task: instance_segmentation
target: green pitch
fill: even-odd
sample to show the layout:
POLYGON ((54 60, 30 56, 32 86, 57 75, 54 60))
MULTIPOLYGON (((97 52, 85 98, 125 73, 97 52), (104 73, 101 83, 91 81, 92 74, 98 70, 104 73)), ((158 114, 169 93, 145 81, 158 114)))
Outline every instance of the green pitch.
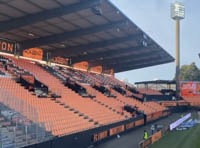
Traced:
POLYGON ((150 148, 200 148, 200 125, 195 126, 195 127, 185 131, 176 131, 170 132, 167 134, 159 141, 150 146, 150 148))

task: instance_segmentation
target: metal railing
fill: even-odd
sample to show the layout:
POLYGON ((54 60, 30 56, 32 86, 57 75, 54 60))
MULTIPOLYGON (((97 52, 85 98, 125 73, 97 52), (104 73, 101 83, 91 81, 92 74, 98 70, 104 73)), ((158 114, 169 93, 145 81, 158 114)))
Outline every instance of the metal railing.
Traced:
POLYGON ((51 133, 52 125, 50 120, 48 123, 43 123, 39 122, 38 113, 37 109, 33 106, 11 94, 4 89, 0 88, 0 116, 1 120, 0 125, 0 148, 7 148, 9 147, 18 148, 33 144, 38 143, 49 140, 53 137, 51 133), (45 125, 49 125, 49 129, 47 130, 45 125))

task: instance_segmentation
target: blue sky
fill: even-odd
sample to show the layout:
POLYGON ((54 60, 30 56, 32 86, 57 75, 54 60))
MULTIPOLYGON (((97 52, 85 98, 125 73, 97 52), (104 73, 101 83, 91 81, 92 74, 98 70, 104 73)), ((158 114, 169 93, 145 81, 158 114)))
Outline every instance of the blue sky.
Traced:
MULTIPOLYGON (((137 25, 174 57, 175 57, 175 22, 170 17, 170 4, 175 0, 110 0, 125 14, 137 25)), ((186 18, 181 21, 181 65, 185 64, 189 64, 195 62, 199 68, 200 66, 200 60, 197 53, 200 53, 200 7, 199 9, 200 4, 200 0, 179 0, 185 3, 186 14, 186 18)), ((173 78, 175 74, 175 61, 174 63, 157 66, 135 70, 130 71, 117 74, 116 73, 116 77, 120 79, 128 79, 129 82, 133 83, 139 81, 158 79, 163 79, 168 80, 173 78)))

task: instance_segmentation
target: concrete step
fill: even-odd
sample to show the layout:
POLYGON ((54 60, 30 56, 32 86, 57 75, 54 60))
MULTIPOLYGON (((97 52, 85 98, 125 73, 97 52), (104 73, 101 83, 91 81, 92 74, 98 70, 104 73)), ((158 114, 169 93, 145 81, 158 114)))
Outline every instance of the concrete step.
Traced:
POLYGON ((16 137, 15 140, 16 143, 20 143, 26 140, 24 139, 26 138, 20 137, 16 137))
POLYGON ((27 143, 30 144, 34 144, 38 142, 36 139, 30 139, 32 140, 28 140, 27 143))
POLYGON ((2 140, 2 144, 5 145, 11 144, 15 142, 14 141, 13 139, 5 138, 3 139, 2 140))
POLYGON ((14 128, 8 127, 2 127, 4 128, 0 128, 0 131, 3 132, 13 132, 14 130, 14 128))
POLYGON ((7 121, 2 121, 4 122, 0 122, 0 127, 6 127, 11 125, 11 123, 7 121))
POLYGON ((28 144, 27 143, 26 141, 25 141, 23 141, 19 143, 16 143, 16 147, 23 147, 28 144))
POLYGON ((0 121, 4 121, 6 120, 2 117, 0 117, 0 121))
POLYGON ((17 137, 18 135, 21 136, 19 135, 24 135, 24 132, 21 130, 17 130, 16 133, 17 137))
POLYGON ((1 137, 10 137, 14 136, 14 133, 12 132, 4 132, 0 134, 3 136, 1 137))
POLYGON ((15 144, 13 143, 5 145, 3 145, 2 148, 15 148, 15 144))

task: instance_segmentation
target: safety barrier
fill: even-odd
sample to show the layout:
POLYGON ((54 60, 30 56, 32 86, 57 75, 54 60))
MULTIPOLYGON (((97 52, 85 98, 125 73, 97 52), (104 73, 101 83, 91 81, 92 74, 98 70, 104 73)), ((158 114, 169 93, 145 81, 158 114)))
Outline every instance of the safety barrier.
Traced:
POLYGON ((166 127, 161 130, 157 132, 151 136, 146 140, 141 141, 139 144, 139 148, 145 148, 152 144, 161 139, 164 134, 169 131, 169 126, 166 127))
POLYGON ((19 147, 23 147, 29 145, 46 141, 52 138, 52 137, 51 133, 46 131, 45 124, 46 123, 42 123, 38 122, 38 114, 36 108, 35 108, 26 102, 16 97, 9 93, 4 89, 0 88, 0 119, 0 148, 13 147, 17 148, 19 147), (30 120, 29 118, 25 116, 29 114, 30 120))
POLYGON ((171 131, 177 127, 185 121, 191 117, 191 113, 190 113, 186 115, 180 119, 171 124, 170 125, 170 129, 171 131))
POLYGON ((191 117, 191 113, 190 113, 186 115, 182 118, 181 118, 178 120, 174 122, 168 126, 167 126, 163 128, 159 131, 151 136, 146 140, 141 141, 139 144, 139 148, 143 148, 147 147, 152 144, 156 142, 157 141, 162 138, 162 136, 166 134, 167 132, 172 130, 188 119, 191 117))
POLYGON ((128 130, 132 129, 139 126, 144 125, 144 119, 142 119, 134 121, 124 124, 111 128, 108 130, 103 131, 95 134, 93 136, 93 142, 96 142, 104 139, 109 137, 110 136, 116 135, 128 130))

